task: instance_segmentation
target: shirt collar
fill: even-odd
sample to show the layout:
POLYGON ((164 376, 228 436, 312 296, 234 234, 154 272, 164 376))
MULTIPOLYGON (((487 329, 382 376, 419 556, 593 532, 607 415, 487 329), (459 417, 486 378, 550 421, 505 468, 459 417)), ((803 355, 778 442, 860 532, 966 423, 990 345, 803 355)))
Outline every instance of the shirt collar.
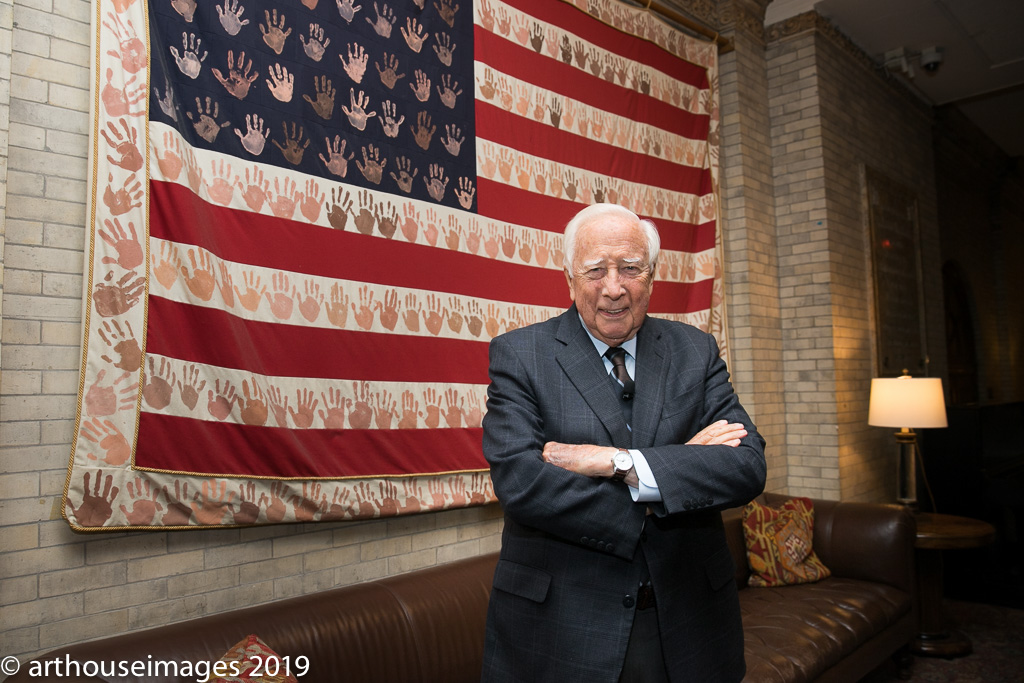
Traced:
MULTIPOLYGON (((581 324, 584 330, 592 342, 599 355, 603 357, 605 353, 610 346, 595 337, 589 330, 583 321, 582 316, 578 314, 580 319, 581 324)), ((620 345, 626 352, 630 356, 636 360, 637 335, 634 336, 620 345)))

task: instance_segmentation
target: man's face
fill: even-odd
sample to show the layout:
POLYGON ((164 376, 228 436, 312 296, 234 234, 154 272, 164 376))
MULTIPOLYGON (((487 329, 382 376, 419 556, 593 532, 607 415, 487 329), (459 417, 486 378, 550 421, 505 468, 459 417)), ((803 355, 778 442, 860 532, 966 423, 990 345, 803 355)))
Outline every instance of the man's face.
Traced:
POLYGON ((617 346, 633 337, 641 326, 647 311, 653 283, 653 270, 648 260, 647 243, 642 228, 623 217, 606 215, 590 221, 579 228, 573 263, 567 265, 566 274, 571 296, 586 326, 593 336, 611 346, 617 346))

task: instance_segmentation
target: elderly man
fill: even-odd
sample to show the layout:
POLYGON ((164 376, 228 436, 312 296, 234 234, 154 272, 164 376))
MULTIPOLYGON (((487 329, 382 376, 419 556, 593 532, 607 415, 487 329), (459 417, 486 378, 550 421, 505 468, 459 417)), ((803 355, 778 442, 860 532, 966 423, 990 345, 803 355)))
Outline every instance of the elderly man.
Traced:
POLYGON ((714 338, 690 326, 646 316, 660 243, 656 227, 619 205, 596 204, 581 211, 565 228, 565 273, 573 305, 561 316, 496 337, 490 345, 490 378, 483 444, 496 492, 506 514, 503 541, 489 605, 483 678, 487 681, 696 681, 739 681, 744 673, 743 640, 733 566, 719 511, 746 503, 762 491, 765 479, 764 443, 732 390, 714 338))

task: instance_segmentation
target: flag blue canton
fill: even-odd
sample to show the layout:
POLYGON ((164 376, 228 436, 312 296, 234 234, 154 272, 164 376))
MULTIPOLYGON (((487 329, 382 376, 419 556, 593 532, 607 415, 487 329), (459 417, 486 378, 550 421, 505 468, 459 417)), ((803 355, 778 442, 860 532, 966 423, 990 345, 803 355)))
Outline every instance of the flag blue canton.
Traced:
POLYGON ((463 190, 476 185, 473 85, 473 9, 442 0, 400 3, 306 0, 288 3, 259 0, 222 0, 221 4, 165 0, 150 3, 151 79, 150 118, 174 126, 193 147, 214 150, 246 161, 264 163, 337 182, 463 209, 476 210, 472 193, 463 190))

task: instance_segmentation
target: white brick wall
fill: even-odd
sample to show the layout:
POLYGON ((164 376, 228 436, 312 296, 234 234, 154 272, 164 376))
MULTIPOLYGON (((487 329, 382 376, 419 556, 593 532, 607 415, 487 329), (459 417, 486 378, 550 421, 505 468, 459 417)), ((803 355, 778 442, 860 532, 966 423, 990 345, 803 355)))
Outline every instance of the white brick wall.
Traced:
MULTIPOLYGON (((863 173, 871 167, 907 188, 918 198, 927 289, 940 293, 934 178, 930 116, 907 94, 899 92, 828 34, 812 30, 773 42, 767 51, 779 264, 779 297, 782 310, 787 418, 786 446, 791 494, 859 500, 891 500, 895 493, 892 437, 887 431, 866 426, 869 381, 875 373, 871 311, 872 294, 863 173)), ((944 356, 944 327, 933 297, 926 315, 929 348, 934 359, 944 356)), ((932 366, 932 375, 942 375, 942 367, 932 366)))
MULTIPOLYGON (((778 295, 778 259, 772 186, 771 150, 766 134, 769 124, 764 46, 761 35, 748 35, 741 30, 727 34, 734 41, 735 50, 722 56, 720 67, 722 126, 721 164, 722 168, 723 239, 726 259, 725 268, 731 350, 730 367, 735 390, 766 441, 767 490, 783 491, 787 485, 787 473, 785 400, 782 390, 782 332, 778 295)), ((733 19, 741 27, 745 24, 738 16, 733 19)))
MULTIPOLYGON (((14 16, 12 0, 0 0, 0 180, 0 256, 0 384, 3 384, 3 343, 8 334, 4 328, 3 303, 5 288, 5 259, 7 235, 7 207, 9 143, 11 129, 10 116, 11 86, 11 60, 13 40, 13 26, 14 16)), ((32 330, 26 330, 30 335, 32 330)))

